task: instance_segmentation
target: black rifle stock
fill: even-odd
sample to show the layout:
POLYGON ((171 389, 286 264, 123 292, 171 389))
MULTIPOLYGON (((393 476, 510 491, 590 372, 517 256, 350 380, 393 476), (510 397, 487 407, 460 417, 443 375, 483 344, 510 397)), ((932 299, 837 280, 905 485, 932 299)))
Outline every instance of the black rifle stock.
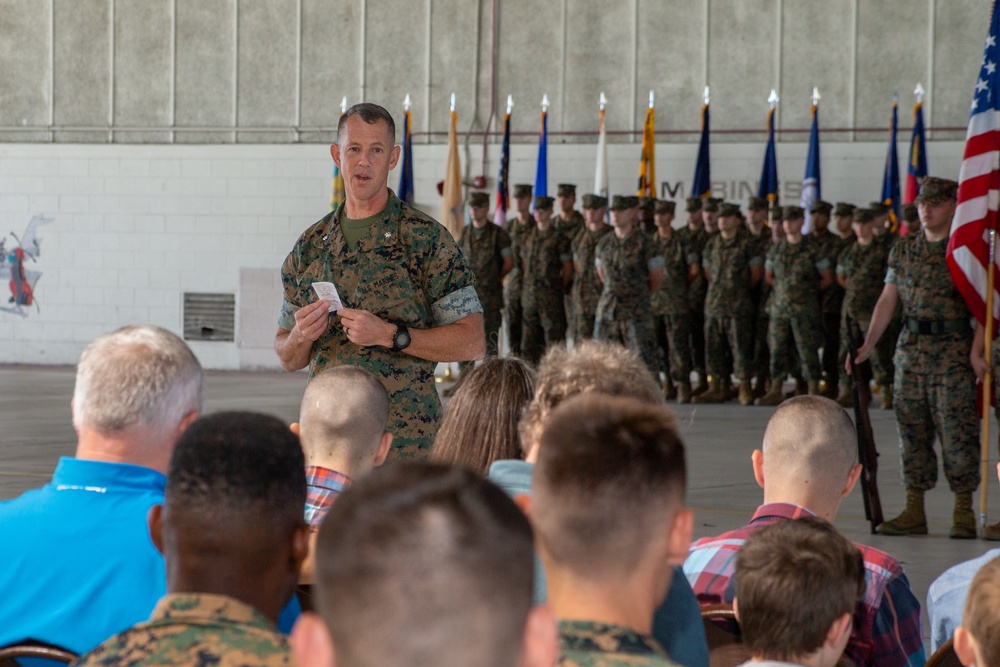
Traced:
POLYGON ((878 454, 874 440, 869 414, 869 407, 871 399, 870 384, 872 373, 870 361, 856 363, 857 350, 862 344, 861 332, 857 323, 851 318, 846 319, 849 343, 848 356, 852 371, 852 389, 858 445, 859 460, 862 466, 861 485, 866 519, 870 522, 871 533, 875 534, 877 526, 883 522, 883 514, 877 484, 878 454))

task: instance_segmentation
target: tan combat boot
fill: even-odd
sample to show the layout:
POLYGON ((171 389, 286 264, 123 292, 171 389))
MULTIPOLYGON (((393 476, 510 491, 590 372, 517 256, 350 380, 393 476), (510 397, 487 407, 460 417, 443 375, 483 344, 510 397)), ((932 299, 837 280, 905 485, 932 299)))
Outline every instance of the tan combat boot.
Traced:
POLYGON ((847 387, 843 387, 835 400, 841 407, 849 408, 854 406, 853 393, 851 388, 847 387))
POLYGON ((1000 523, 985 526, 981 535, 982 539, 990 541, 1000 541, 1000 523))
POLYGON ((879 534, 896 536, 909 535, 926 535, 928 531, 924 506, 924 491, 920 489, 908 488, 906 492, 906 507, 900 515, 877 526, 876 530, 879 534))
POLYGON ((809 395, 820 395, 820 385, 819 381, 811 380, 807 382, 807 390, 809 395))
POLYGON ((961 492, 955 494, 955 501, 953 513, 953 524, 948 537, 954 539, 976 539, 977 533, 975 517, 972 506, 972 492, 961 492))
POLYGON ((782 403, 784 397, 782 393, 782 383, 776 380, 772 380, 770 388, 767 394, 757 399, 754 404, 758 406, 776 406, 782 403))
POLYGON ((765 395, 767 392, 767 387, 769 384, 769 378, 763 375, 758 377, 756 383, 753 389, 753 398, 755 399, 765 395))
POLYGON ((694 396, 691 402, 697 404, 707 404, 722 403, 726 401, 726 396, 720 380, 713 377, 709 383, 710 387, 707 391, 694 396))
POLYGON ((738 396, 739 403, 744 406, 753 405, 754 399, 749 377, 742 377, 740 381, 738 396))
POLYGON ((826 381, 825 386, 822 391, 822 396, 835 400, 839 395, 839 382, 834 382, 826 381))
POLYGON ((707 380, 708 376, 703 370, 696 371, 698 378, 698 382, 692 390, 692 396, 696 396, 706 392, 710 388, 707 380))
POLYGON ((734 387, 732 383, 731 377, 727 375, 722 381, 722 387, 724 399, 723 402, 727 402, 738 397, 738 392, 734 387))
POLYGON ((892 385, 883 385, 881 388, 881 408, 887 410, 893 409, 893 389, 892 385))
POLYGON ((677 386, 678 389, 677 394, 677 404, 685 404, 691 402, 692 398, 692 391, 689 381, 680 381, 677 386))

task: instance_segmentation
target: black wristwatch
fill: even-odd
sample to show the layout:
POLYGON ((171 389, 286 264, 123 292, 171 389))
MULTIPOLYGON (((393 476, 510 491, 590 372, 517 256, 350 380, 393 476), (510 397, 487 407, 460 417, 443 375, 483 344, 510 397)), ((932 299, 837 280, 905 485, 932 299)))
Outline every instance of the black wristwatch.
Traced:
POLYGON ((400 323, 397 323, 397 329, 392 338, 392 350, 397 351, 402 351, 410 345, 411 341, 411 337, 406 326, 400 323))

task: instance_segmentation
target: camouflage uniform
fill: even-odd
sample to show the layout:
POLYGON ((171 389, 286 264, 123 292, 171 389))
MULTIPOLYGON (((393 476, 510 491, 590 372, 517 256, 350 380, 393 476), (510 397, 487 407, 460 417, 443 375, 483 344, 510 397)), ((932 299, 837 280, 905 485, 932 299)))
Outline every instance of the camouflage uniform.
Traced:
MULTIPOLYGON (((838 385, 843 367, 843 362, 837 363, 840 359, 840 328, 841 312, 844 295, 843 289, 835 279, 820 295, 821 326, 823 355, 822 360, 823 375, 829 386, 838 385)), ((819 249, 820 255, 828 259, 830 268, 836 267, 839 255, 845 246, 844 240, 827 230, 822 233, 815 231, 810 235, 819 249)))
MULTIPOLYGON (((573 210, 569 220, 563 220, 559 213, 554 213, 551 220, 551 224, 567 239, 571 242, 581 232, 585 230, 585 221, 581 211, 573 210)), ((564 292, 564 306, 568 335, 576 340, 575 336, 577 316, 571 291, 564 292)), ((573 191, 575 195, 575 186, 573 191)))
POLYGON ((762 258, 756 254, 758 246, 744 230, 739 230, 734 238, 724 239, 721 234, 712 235, 703 253, 703 266, 708 274, 708 287, 705 305, 705 340, 708 371, 714 378, 728 378, 728 364, 731 357, 736 375, 744 380, 750 375, 752 347, 752 304, 750 288, 750 278, 751 268, 762 264, 762 258), (727 348, 730 356, 726 355, 727 348))
MULTIPOLYGON (((511 239, 505 231, 496 225, 489 222, 479 230, 472 225, 464 226, 459 243, 461 249, 475 276, 475 286, 478 298, 483 308, 487 356, 496 356, 498 352, 500 331, 502 324, 503 298, 503 264, 505 259, 511 256, 511 239)), ((460 367, 467 367, 474 362, 461 362, 460 367)))
POLYGON ((514 266, 504 279, 503 293, 504 305, 504 318, 506 322, 509 347, 512 354, 517 355, 521 354, 522 322, 523 318, 521 302, 522 284, 522 269, 518 250, 519 240, 535 227, 535 220, 533 216, 525 223, 521 225, 516 216, 507 221, 505 229, 511 241, 511 248, 515 261, 514 266))
POLYGON ((520 255, 523 277, 521 300, 522 306, 522 327, 521 354, 530 362, 537 364, 548 346, 565 343, 566 325, 562 278, 563 264, 571 260, 569 241, 551 225, 544 232, 536 226, 518 239, 516 250, 520 255))
POLYGON ((211 665, 220 667, 267 666, 285 666, 293 664, 288 641, 262 613, 246 604, 228 596, 190 593, 167 594, 158 602, 150 619, 108 639, 73 663, 89 667, 126 665, 133 667, 160 665, 211 665))
POLYGON ((974 376, 969 359, 973 335, 968 308, 953 283, 944 258, 948 240, 930 242, 920 233, 910 242, 897 244, 889 256, 889 268, 884 282, 897 285, 903 309, 903 324, 894 357, 897 368, 894 385, 894 406, 900 437, 904 483, 907 488, 925 490, 935 487, 937 478, 937 461, 933 446, 936 435, 940 439, 945 476, 952 491, 957 493, 974 491, 980 483, 978 431, 974 376))
POLYGON ((640 634, 627 627, 602 623, 573 620, 559 620, 558 625, 560 648, 559 667, 627 667, 650 666, 669 667, 675 665, 658 642, 651 637, 640 634))
MULTIPOLYGON (((902 304, 896 310, 886 330, 876 346, 872 356, 875 360, 875 364, 884 370, 886 377, 886 384, 891 387, 894 383, 895 371, 894 357, 896 348, 895 344, 901 332, 902 326, 902 304)), ((879 237, 875 237, 875 241, 883 245, 885 253, 889 255, 899 239, 897 235, 889 233, 879 237)))
MULTIPOLYGON (((690 345, 692 356, 691 366, 703 378, 706 365, 704 329, 705 321, 704 309, 707 290, 707 281, 700 271, 698 276, 688 285, 687 298, 692 335, 690 345)), ((696 231, 692 231, 689 226, 678 230, 682 241, 690 250, 692 254, 697 254, 699 263, 706 244, 710 236, 703 227, 696 231)))
POLYGON ((688 270, 690 265, 699 261, 697 254, 692 252, 681 239, 679 231, 675 229, 667 239, 657 233, 653 238, 657 254, 663 258, 664 268, 664 279, 660 287, 652 296, 652 308, 656 335, 661 351, 666 350, 670 363, 659 367, 668 372, 671 379, 677 382, 686 383, 690 381, 691 365, 690 338, 692 334, 687 302, 688 270))
POLYGON ((805 236, 799 243, 792 244, 784 240, 773 246, 769 252, 765 267, 774 273, 774 281, 772 286, 768 340, 771 357, 770 361, 772 382, 782 382, 788 367, 788 351, 793 342, 798 353, 803 373, 807 380, 818 382, 822 375, 818 352, 821 339, 821 326, 819 292, 819 271, 831 268, 829 259, 822 256, 818 248, 809 236, 805 236))
POLYGON ((579 342, 592 338, 597 305, 603 286, 597 274, 594 259, 597 244, 604 236, 612 231, 611 226, 606 226, 596 233, 584 228, 579 231, 571 243, 571 251, 575 267, 571 296, 573 304, 572 311, 574 316, 573 325, 573 340, 579 342))
MULTIPOLYGON (((841 339, 840 372, 841 383, 846 386, 849 380, 843 367, 850 342, 847 325, 848 317, 860 327, 861 341, 867 333, 874 308, 882 292, 888 259, 888 246, 874 241, 865 247, 855 242, 848 245, 839 257, 836 270, 837 274, 846 278, 847 286, 843 302, 840 330, 841 339)), ((890 384, 890 377, 883 365, 884 360, 881 355, 872 355, 872 362, 876 383, 880 385, 890 384)))
MULTIPOLYGON (((769 321, 768 312, 771 289, 765 280, 760 280, 750 291, 753 312, 752 319, 752 332, 753 340, 750 367, 750 374, 757 379, 757 391, 763 391, 763 381, 770 376, 769 362, 770 358, 767 337, 769 321)), ((748 231, 751 242, 754 246, 754 254, 762 259, 766 258, 772 244, 771 230, 765 225, 759 235, 754 235, 748 231)))
MULTIPOLYGON (((412 329, 423 329, 450 324, 482 310, 474 285, 474 276, 455 241, 443 226, 413 207, 402 202, 391 191, 386 210, 353 248, 345 240, 340 223, 343 205, 303 232, 282 265, 283 301, 277 325, 289 331, 295 326, 294 312, 316 300, 312 282, 333 282, 345 307, 366 309, 387 322, 400 322, 412 329)), ((327 366, 354 365, 366 369, 380 379, 390 395, 388 430, 394 434, 393 456, 415 456, 431 446, 439 426, 441 407, 434 380, 435 363, 381 346, 362 347, 351 342, 341 326, 333 322, 311 348, 310 377, 327 366)))
POLYGON ((635 352, 642 358, 655 376, 659 372, 652 321, 651 296, 648 279, 650 270, 663 267, 663 258, 657 254, 655 244, 646 233, 637 228, 626 237, 620 240, 615 234, 608 234, 598 243, 595 255, 595 265, 602 270, 604 278, 603 290, 598 303, 594 332, 594 339, 619 342, 635 352))

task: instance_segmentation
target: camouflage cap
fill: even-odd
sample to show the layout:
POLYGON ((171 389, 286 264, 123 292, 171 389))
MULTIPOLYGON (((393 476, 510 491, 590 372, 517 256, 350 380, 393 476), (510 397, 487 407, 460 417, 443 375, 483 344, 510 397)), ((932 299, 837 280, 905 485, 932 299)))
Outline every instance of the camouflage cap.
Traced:
POLYGON ((857 207, 853 204, 845 202, 837 202, 834 208, 834 216, 851 216, 857 207))
POLYGON ((936 177, 926 176, 921 179, 919 193, 915 200, 919 203, 939 203, 956 200, 958 186, 957 182, 950 180, 936 177))
POLYGON ((601 195, 593 194, 584 194, 582 200, 583 209, 594 209, 605 208, 607 205, 607 198, 601 195))
POLYGON ((719 206, 722 202, 722 200, 715 198, 710 197, 705 200, 702 206, 702 211, 715 212, 719 211, 719 206))
POLYGON ((530 184, 514 184, 514 198, 528 198, 532 197, 533 191, 533 186, 530 184))
POLYGON ((614 195, 612 199, 611 210, 614 211, 621 211, 636 208, 639 206, 638 197, 634 196, 614 195))
POLYGON ((672 200, 657 200, 654 209, 654 213, 659 214, 674 214, 675 212, 676 203, 672 200))
POLYGON ((655 210, 656 198, 644 196, 639 198, 639 208, 642 210, 655 210))
POLYGON ((870 209, 860 208, 855 208, 853 212, 854 223, 861 224, 873 223, 875 217, 870 209))
POLYGON ((539 195, 534 198, 534 210, 545 210, 553 208, 554 200, 553 198, 548 196, 543 195, 539 195))
POLYGON ((833 207, 830 203, 823 200, 816 200, 811 204, 810 209, 810 213, 815 213, 829 215, 833 207))
POLYGON ((769 204, 766 198, 751 196, 748 200, 747 210, 754 211, 768 210, 769 204))
POLYGON ((919 214, 917 205, 914 203, 909 203, 904 205, 902 211, 902 217, 905 222, 915 222, 919 221, 919 214))
POLYGON ((575 196, 576 192, 576 184, 569 184, 563 183, 557 185, 557 196, 575 196))
POLYGON ((885 203, 875 201, 877 202, 871 202, 868 208, 872 213, 875 217, 888 214, 891 208, 885 203))
POLYGON ((686 198, 686 212, 696 212, 702 210, 702 200, 697 197, 686 198))
POLYGON ((719 213, 720 217, 736 216, 737 217, 741 216, 741 213, 739 204, 731 203, 724 203, 719 206, 719 213))
POLYGON ((803 219, 805 214, 804 209, 799 206, 784 206, 782 213, 782 220, 786 220, 803 219))
POLYGON ((467 200, 469 205, 474 207, 483 206, 487 206, 489 203, 489 193, 480 191, 473 191, 468 194, 467 200))

